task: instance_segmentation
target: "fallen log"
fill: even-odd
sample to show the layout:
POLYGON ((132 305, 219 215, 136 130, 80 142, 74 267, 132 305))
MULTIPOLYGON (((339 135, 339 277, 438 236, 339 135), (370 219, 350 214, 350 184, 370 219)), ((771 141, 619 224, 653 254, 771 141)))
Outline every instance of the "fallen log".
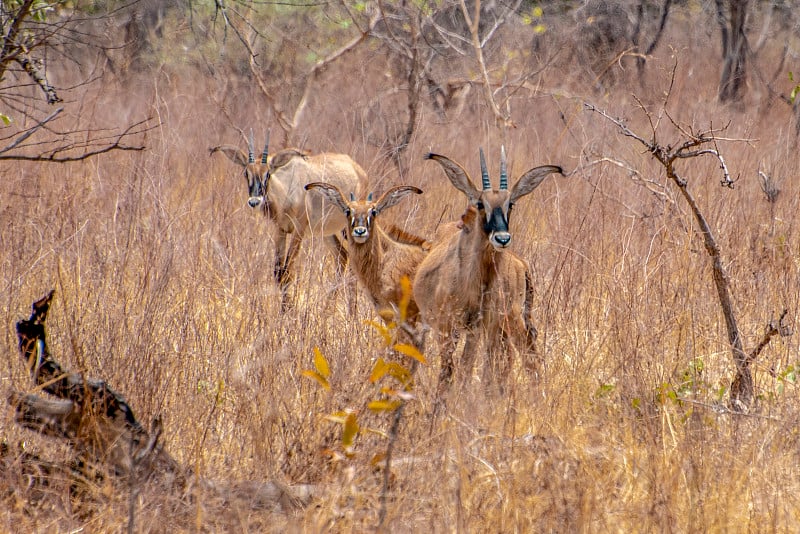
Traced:
MULTIPOLYGON (((67 440, 77 456, 59 467, 65 472, 83 470, 76 477, 86 479, 102 473, 128 483, 132 496, 143 483, 156 483, 178 496, 207 491, 224 502, 242 502, 254 510, 286 511, 307 505, 314 497, 317 489, 311 485, 287 485, 271 482, 246 481, 228 482, 200 479, 174 459, 159 442, 163 429, 160 418, 155 418, 149 430, 140 423, 125 398, 102 380, 87 378, 81 374, 67 372, 49 352, 46 340, 45 323, 54 291, 50 291, 47 295, 33 303, 30 317, 16 323, 20 355, 35 384, 34 392, 24 394, 13 390, 8 396, 8 401, 15 411, 15 420, 18 424, 48 436, 67 440)), ((54 463, 42 461, 36 456, 23 455, 25 469, 33 469, 27 464, 41 462, 44 470, 52 470, 54 463)), ((3 444, 2 457, 7 459, 11 454, 10 446, 3 444)), ((11 462, 0 462, 0 469, 8 469, 11 462)))

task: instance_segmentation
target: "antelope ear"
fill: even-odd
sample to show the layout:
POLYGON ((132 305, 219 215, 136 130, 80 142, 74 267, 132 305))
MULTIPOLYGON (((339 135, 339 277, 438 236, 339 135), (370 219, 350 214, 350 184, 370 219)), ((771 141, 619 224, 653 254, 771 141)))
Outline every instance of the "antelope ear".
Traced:
POLYGON ((511 191, 510 202, 513 203, 520 198, 530 193, 543 182, 544 178, 553 173, 563 174, 561 167, 550 165, 546 165, 531 169, 521 176, 511 191))
POLYGON ((411 193, 422 194, 422 190, 416 187, 407 185, 393 187, 385 192, 375 204, 375 208, 379 214, 382 211, 395 205, 411 193))
POLYGON ((475 203, 480 196, 480 192, 474 186, 466 171, 458 164, 444 156, 432 153, 425 155, 425 159, 432 159, 440 164, 454 187, 466 195, 471 203, 475 203))
POLYGON ((248 155, 243 151, 235 147, 226 145, 209 148, 210 156, 217 152, 221 152, 231 161, 243 167, 247 166, 248 162, 248 155))
POLYGON ((338 188, 334 185, 322 182, 314 182, 306 185, 304 190, 311 191, 315 191, 320 194, 331 203, 339 207, 342 212, 346 212, 349 208, 349 207, 342 194, 338 188))

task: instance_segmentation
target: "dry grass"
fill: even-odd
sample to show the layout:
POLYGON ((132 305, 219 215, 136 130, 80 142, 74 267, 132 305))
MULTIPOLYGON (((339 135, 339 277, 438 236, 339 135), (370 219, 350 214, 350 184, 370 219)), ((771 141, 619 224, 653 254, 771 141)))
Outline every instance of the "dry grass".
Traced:
MULTIPOLYGON (((520 95, 514 104, 520 126, 506 138, 512 179, 532 165, 554 163, 577 171, 568 178, 551 178, 513 211, 514 248, 532 262, 536 284, 535 314, 547 370, 535 385, 518 376, 503 399, 483 392, 478 380, 449 398, 450 414, 432 426, 429 417, 438 368, 435 346, 429 347, 430 364, 419 369, 418 397, 406 410, 397 446, 387 521, 389 531, 588 532, 788 532, 799 520, 798 437, 797 336, 774 340, 754 365, 759 401, 752 415, 734 416, 719 409, 734 371, 708 262, 690 212, 649 156, 599 116, 582 110, 581 99, 591 100, 645 135, 649 127, 630 96, 633 92, 657 112, 675 59, 679 66, 668 109, 676 121, 699 128, 730 124, 725 136, 752 140, 720 143, 737 188, 721 189, 715 160, 690 160, 681 167, 722 245, 746 349, 753 348, 767 323, 787 307, 789 324, 796 324, 800 306, 800 235, 795 225, 800 185, 793 178, 800 163, 788 108, 780 102, 767 108, 754 90, 743 112, 715 104, 715 61, 699 51, 709 44, 697 36, 651 63, 644 89, 631 80, 603 95, 589 93, 556 70, 544 71, 542 92, 520 95), (759 167, 779 179, 782 192, 774 206, 766 201, 756 179, 759 167), (633 179, 624 167, 635 170, 646 183, 633 179)), ((364 425, 387 429, 390 418, 365 413, 375 388, 366 381, 373 359, 384 354, 380 337, 363 322, 375 317, 362 295, 356 317, 349 316, 332 279, 333 263, 313 239, 304 244, 295 308, 282 315, 271 271, 271 238, 265 223, 246 207, 243 181, 225 159, 207 157, 208 145, 241 142, 234 130, 267 118, 240 104, 260 97, 244 84, 224 99, 230 121, 214 108, 220 82, 184 67, 120 84, 110 79, 103 94, 90 98, 85 113, 125 117, 148 113, 163 120, 142 154, 112 154, 78 166, 4 165, 0 182, 0 308, 4 390, 25 390, 30 382, 19 362, 12 326, 52 286, 58 291, 49 321, 50 347, 66 366, 103 378, 124 394, 142 420, 164 416, 166 448, 182 463, 208 479, 317 483, 323 491, 311 507, 287 514, 226 504, 202 496, 167 496, 158 487, 141 487, 136 525, 140 531, 365 531, 376 524, 382 478, 370 461, 385 450, 386 440, 368 433, 358 438, 354 458, 332 463, 324 450, 338 447, 340 428, 323 417, 343 408, 358 410, 364 425), (310 365, 317 345, 331 362, 333 388, 329 394, 299 374, 310 365)), ((427 192, 391 215, 422 236, 461 213, 463 199, 422 155, 430 148, 477 168, 477 146, 484 145, 495 168, 501 138, 476 91, 462 116, 442 125, 427 108, 411 146, 408 182, 427 192)), ((17 470, 7 468, 0 479, 0 531, 122 531, 127 525, 128 488, 98 483, 76 497, 55 475, 47 488, 31 488, 17 470)), ((343 75, 324 74, 304 127, 305 148, 351 153, 370 173, 377 190, 400 181, 363 136, 358 112, 387 81, 347 84, 363 68, 354 60, 343 75)), ((7 409, 0 422, 1 437, 53 461, 68 458, 62 446, 16 427, 7 409)), ((677 136, 666 128, 664 143, 677 136)))

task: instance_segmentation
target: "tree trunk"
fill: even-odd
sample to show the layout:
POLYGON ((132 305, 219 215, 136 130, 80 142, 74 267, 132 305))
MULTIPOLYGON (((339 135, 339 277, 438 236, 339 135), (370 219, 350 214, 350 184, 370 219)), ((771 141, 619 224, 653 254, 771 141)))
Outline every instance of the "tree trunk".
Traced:
POLYGON ((723 65, 719 87, 718 96, 721 102, 739 102, 742 98, 746 89, 747 75, 746 57, 748 46, 745 28, 749 4, 749 0, 728 0, 729 17, 725 18, 723 0, 716 0, 717 16, 721 32, 723 65))

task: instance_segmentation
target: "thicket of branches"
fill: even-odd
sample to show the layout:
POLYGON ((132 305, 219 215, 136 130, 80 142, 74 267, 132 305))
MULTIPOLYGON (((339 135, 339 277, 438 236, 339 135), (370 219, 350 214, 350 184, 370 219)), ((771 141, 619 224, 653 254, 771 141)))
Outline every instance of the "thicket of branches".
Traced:
POLYGON ((3 0, 0 4, 0 119, 4 125, 0 132, 0 160, 13 160, 59 162, 77 161, 114 150, 143 150, 141 135, 150 127, 146 118, 133 123, 104 127, 82 119, 80 98, 88 85, 103 82, 100 72, 93 69, 94 55, 125 44, 111 42, 98 32, 99 25, 95 17, 66 8, 67 2, 39 0, 3 0), (52 65, 61 65, 61 72, 89 72, 76 80, 73 75, 62 83, 55 82, 52 65))

